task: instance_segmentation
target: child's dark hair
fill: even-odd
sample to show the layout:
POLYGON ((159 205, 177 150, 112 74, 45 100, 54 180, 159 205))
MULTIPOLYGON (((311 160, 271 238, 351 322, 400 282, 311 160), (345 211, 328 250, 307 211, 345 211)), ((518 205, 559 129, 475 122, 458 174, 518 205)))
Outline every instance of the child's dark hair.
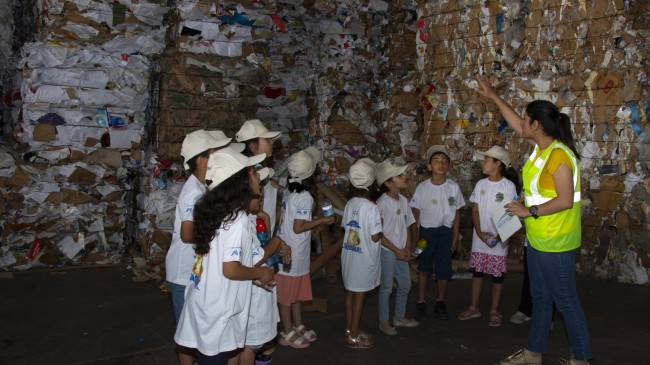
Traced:
MULTIPOLYGON (((300 193, 304 191, 311 193, 314 185, 313 176, 306 179, 299 183, 297 182, 292 182, 288 184, 288 191, 292 193, 300 193)), ((289 178, 291 179, 291 175, 289 178)))
POLYGON ((253 196, 251 189, 249 173, 249 168, 245 168, 225 180, 214 189, 208 192, 195 204, 193 213, 194 221, 193 240, 195 244, 195 250, 197 254, 207 254, 210 249, 210 243, 215 236, 217 229, 224 228, 235 219, 238 213, 247 209, 249 203, 253 196))
POLYGON ((245 148, 242 152, 242 154, 248 157, 250 157, 254 155, 253 150, 251 145, 254 144, 259 144, 259 138, 254 138, 241 142, 245 144, 245 148))
POLYGON ((204 157, 208 158, 210 155, 210 150, 206 150, 196 155, 187 161, 186 160, 186 164, 189 166, 189 170, 192 174, 196 169, 197 168, 196 164, 198 157, 204 157))
POLYGON ((526 109, 526 114, 530 117, 531 121, 537 120, 540 123, 545 134, 553 138, 558 140, 571 149, 578 160, 580 156, 575 146, 571 130, 571 124, 568 115, 560 112, 556 105, 548 101, 542 100, 536 100, 530 103, 529 103, 526 109))
POLYGON ((502 176, 509 180, 515 185, 516 191, 518 194, 521 190, 521 184, 520 180, 519 175, 515 169, 511 165, 510 167, 506 167, 505 163, 502 161, 492 157, 489 157, 496 161, 500 161, 500 167, 499 171, 502 176))
POLYGON ((376 201, 379 196, 376 195, 378 190, 376 182, 372 182, 374 183, 366 189, 358 188, 350 184, 349 189, 349 199, 356 197, 365 198, 372 201, 376 201))
MULTIPOLYGON (((392 181, 393 177, 392 177, 387 180, 380 186, 378 186, 378 189, 375 189, 371 191, 371 195, 370 200, 372 201, 376 201, 384 194, 389 192, 389 189, 386 185, 387 182, 392 181)), ((373 186, 375 185, 374 183, 373 186)))

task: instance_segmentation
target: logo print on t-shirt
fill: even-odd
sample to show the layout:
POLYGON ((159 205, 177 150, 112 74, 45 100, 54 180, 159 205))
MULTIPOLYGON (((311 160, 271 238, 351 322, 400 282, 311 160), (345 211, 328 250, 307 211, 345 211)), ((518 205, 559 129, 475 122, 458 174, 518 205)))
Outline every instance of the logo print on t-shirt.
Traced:
POLYGON ((433 205, 437 205, 438 204, 438 200, 434 198, 435 199, 431 199, 433 200, 431 201, 433 205))
POLYGON ((486 191, 483 189, 481 189, 480 192, 480 196, 482 196, 486 194, 486 191))
POLYGON ((357 221, 352 220, 347 223, 345 227, 349 227, 348 236, 347 240, 344 245, 344 249, 356 252, 361 253, 361 249, 359 246, 361 242, 357 229, 361 228, 357 221))
POLYGON ((401 209, 399 207, 396 212, 396 215, 398 215, 398 217, 401 213, 401 209))
POLYGON ((454 206, 456 205, 456 201, 455 197, 450 197, 448 198, 449 206, 454 206))
POLYGON ((496 202, 502 202, 504 198, 504 194, 500 192, 499 191, 496 195, 496 202))

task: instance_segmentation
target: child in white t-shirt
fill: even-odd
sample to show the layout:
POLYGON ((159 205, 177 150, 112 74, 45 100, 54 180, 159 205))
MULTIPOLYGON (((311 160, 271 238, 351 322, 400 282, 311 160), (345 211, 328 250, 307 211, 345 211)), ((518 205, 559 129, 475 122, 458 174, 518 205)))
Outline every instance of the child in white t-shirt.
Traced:
POLYGON ((346 343, 351 348, 371 348, 374 343, 372 336, 360 330, 360 324, 366 293, 380 285, 380 241, 383 236, 382 231, 382 223, 379 209, 370 199, 371 195, 370 188, 375 186, 375 164, 372 160, 365 158, 359 160, 350 167, 350 199, 345 206, 342 223, 345 230, 341 258, 342 275, 346 296, 345 300, 346 322, 346 343))
POLYGON ((407 179, 404 173, 408 166, 397 166, 387 160, 377 166, 377 182, 382 193, 376 204, 381 214, 384 236, 381 240, 381 280, 379 294, 379 330, 390 336, 398 335, 395 327, 418 327, 418 322, 405 316, 407 300, 411 285, 408 261, 411 257, 411 233, 409 228, 415 220, 407 199, 400 193, 400 189, 407 188, 407 179), (397 282, 397 289, 395 297, 395 315, 391 326, 389 319, 389 299, 392 291, 394 278, 397 282))
POLYGON ((414 214, 419 222, 419 239, 425 239, 428 245, 419 256, 418 271, 418 299, 415 316, 417 320, 426 318, 427 312, 427 304, 425 300, 429 277, 433 271, 435 262, 435 275, 438 286, 438 296, 434 308, 434 315, 436 319, 447 320, 448 316, 445 300, 448 282, 452 276, 452 252, 456 250, 458 244, 460 217, 459 211, 465 204, 459 185, 446 177, 450 167, 450 156, 445 147, 440 145, 433 145, 427 151, 425 160, 428 169, 431 173, 431 178, 419 183, 409 205, 414 209, 414 214))
POLYGON ((309 147, 290 156, 288 162, 289 184, 282 203, 282 209, 278 234, 291 249, 291 262, 287 264, 280 264, 279 271, 276 275, 277 289, 277 297, 282 328, 280 335, 279 344, 296 348, 303 348, 308 347, 310 343, 316 340, 316 332, 302 325, 302 301, 312 301, 312 292, 310 274, 311 230, 321 224, 330 224, 334 223, 334 217, 324 217, 312 220, 312 211, 314 200, 310 193, 311 189, 310 182, 320 158, 320 153, 315 147, 309 147))
POLYGON ((255 215, 261 208, 261 195, 260 178, 268 175, 268 168, 257 171, 253 167, 263 159, 264 154, 248 158, 230 148, 225 148, 213 154, 209 159, 206 180, 210 180, 209 191, 195 204, 193 239, 195 243, 197 256, 192 270, 191 281, 186 290, 185 302, 174 338, 178 345, 199 349, 198 364, 226 364, 230 353, 244 347, 248 318, 251 302, 251 291, 254 279, 260 285, 272 286, 273 272, 267 268, 252 266, 264 254, 254 238, 255 215))
POLYGON ((490 213, 500 204, 513 200, 517 194, 519 182, 516 172, 510 167, 510 158, 507 151, 499 146, 494 146, 487 151, 479 154, 483 155, 482 171, 487 177, 478 181, 470 197, 472 204, 472 215, 474 226, 471 255, 469 265, 473 270, 473 275, 470 307, 458 316, 458 320, 467 320, 482 317, 478 307, 484 274, 491 275, 493 279, 492 300, 490 311, 489 325, 495 327, 501 326, 501 315, 498 310, 501 298, 503 283, 503 275, 506 271, 506 265, 508 250, 508 240, 502 241, 498 238, 498 233, 490 217, 490 213), (492 247, 495 242, 490 242, 491 238, 499 241, 492 247))
MULTIPOLYGON (((177 324, 184 304, 185 289, 189 282, 192 266, 196 256, 192 236, 194 225, 193 214, 194 204, 206 193, 205 180, 208 161, 211 154, 222 148, 226 147, 232 140, 220 131, 213 131, 221 134, 215 134, 201 129, 188 134, 183 141, 181 153, 184 159, 184 167, 191 172, 180 193, 176 207, 174 226, 171 245, 166 256, 166 276, 167 284, 171 291, 172 301, 176 322, 177 324)), ((184 348, 177 346, 177 351, 180 365, 193 365, 196 350, 184 348)))

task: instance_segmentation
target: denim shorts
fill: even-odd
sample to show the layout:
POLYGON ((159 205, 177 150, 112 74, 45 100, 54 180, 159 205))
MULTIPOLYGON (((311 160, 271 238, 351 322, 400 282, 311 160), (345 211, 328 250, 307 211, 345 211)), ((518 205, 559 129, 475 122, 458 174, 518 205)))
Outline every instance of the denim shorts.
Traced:
POLYGON ((451 247, 453 235, 453 229, 445 226, 434 228, 425 228, 420 226, 419 231, 419 239, 425 238, 427 242, 427 246, 419 256, 418 272, 423 272, 430 273, 434 271, 434 263, 435 265, 435 271, 436 279, 447 280, 452 278, 452 256, 451 247))

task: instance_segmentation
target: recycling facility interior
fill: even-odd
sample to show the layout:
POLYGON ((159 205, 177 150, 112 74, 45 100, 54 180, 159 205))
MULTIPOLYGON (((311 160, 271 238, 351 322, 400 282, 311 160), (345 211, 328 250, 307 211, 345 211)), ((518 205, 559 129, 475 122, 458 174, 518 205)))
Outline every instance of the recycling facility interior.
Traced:
MULTIPOLYGON (((24 270, 34 267, 131 263, 151 277, 159 276, 170 241, 176 198, 184 181, 180 149, 185 134, 197 129, 220 129, 232 137, 245 120, 256 118, 283 135, 274 145, 274 166, 280 178, 286 175, 286 156, 313 144, 323 153, 318 180, 335 191, 347 185, 348 166, 360 156, 409 164, 407 197, 427 174, 420 173, 422 155, 431 144, 445 144, 453 158, 450 174, 468 197, 482 172, 476 153, 497 144, 507 147, 516 169, 520 169, 533 148, 509 128, 495 105, 476 94, 474 75, 487 76, 504 100, 522 115, 527 103, 536 99, 551 100, 569 116, 581 156, 583 238, 577 269, 585 275, 647 285, 650 265, 650 178, 649 87, 650 3, 642 0, 440 0, 367 0, 248 0, 0 0, 0 68, 2 76, 2 142, 0 146, 0 217, 2 224, 0 270, 24 270)), ((471 211, 462 210, 460 260, 471 248, 471 211)), ((521 236, 511 244, 510 257, 515 261, 521 256, 521 236)))

